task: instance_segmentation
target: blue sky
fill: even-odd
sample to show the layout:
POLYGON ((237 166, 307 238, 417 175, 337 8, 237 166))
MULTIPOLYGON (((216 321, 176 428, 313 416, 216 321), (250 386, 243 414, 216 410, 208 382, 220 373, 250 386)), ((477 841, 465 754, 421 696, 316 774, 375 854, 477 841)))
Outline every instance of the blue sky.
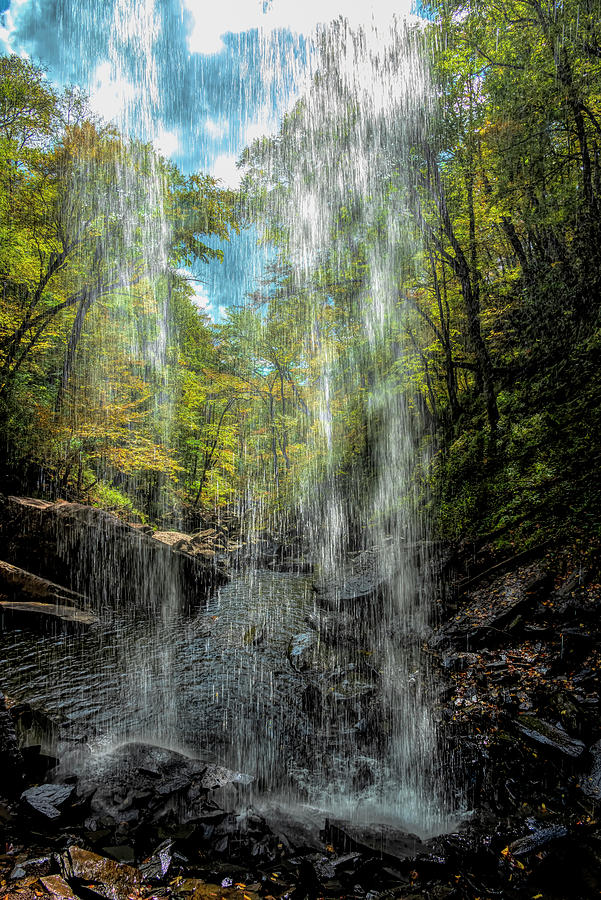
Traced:
MULTIPOLYGON (((59 84, 74 83, 88 91, 96 111, 125 130, 150 140, 185 171, 208 171, 234 187, 239 176, 235 163, 243 149, 254 137, 277 130, 279 118, 294 101, 310 74, 311 38, 315 26, 343 15, 356 23, 371 18, 387 18, 404 10, 405 0, 269 0, 9 0, 1 0, 0 50, 27 55, 46 66, 50 78, 59 84)), ((207 284, 196 286, 198 301, 217 320, 225 306, 242 303, 246 292, 252 290, 262 269, 263 252, 256 247, 255 233, 245 232, 227 247, 224 264, 213 263, 201 273, 207 284)))

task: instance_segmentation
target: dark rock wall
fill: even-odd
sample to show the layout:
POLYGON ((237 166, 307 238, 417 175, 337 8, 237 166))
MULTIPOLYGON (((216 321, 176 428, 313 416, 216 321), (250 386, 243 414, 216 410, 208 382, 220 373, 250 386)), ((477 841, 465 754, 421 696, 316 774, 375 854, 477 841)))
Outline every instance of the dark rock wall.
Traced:
POLYGON ((137 608, 150 610, 161 607, 166 601, 193 607, 201 605, 210 589, 227 580, 227 576, 215 561, 193 556, 153 538, 146 531, 124 522, 106 511, 82 504, 62 502, 50 503, 22 498, 8 498, 0 511, 0 530, 5 560, 86 596, 96 609, 119 602, 135 604, 137 608))

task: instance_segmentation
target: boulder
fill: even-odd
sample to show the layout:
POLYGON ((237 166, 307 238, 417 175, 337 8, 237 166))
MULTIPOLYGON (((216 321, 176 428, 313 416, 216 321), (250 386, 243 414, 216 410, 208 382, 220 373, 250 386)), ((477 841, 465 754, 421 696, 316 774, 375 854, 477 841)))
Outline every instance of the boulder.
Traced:
POLYGON ((86 891, 109 900, 128 900, 132 895, 137 896, 141 882, 141 875, 138 870, 130 866, 110 860, 76 846, 71 846, 60 858, 60 865, 63 876, 69 881, 74 882, 79 886, 85 886, 86 891))
POLYGON ((68 589, 11 564, 0 560, 0 599, 11 601, 33 601, 64 606, 75 606, 84 604, 87 600, 83 595, 68 589))
POLYGON ((61 814, 61 808, 68 802, 75 788, 71 785, 49 784, 44 784, 30 788, 21 794, 21 801, 29 811, 47 820, 57 820, 61 814))
POLYGON ((141 743, 129 743, 93 759, 77 783, 77 792, 80 797, 89 799, 92 816, 107 823, 128 823, 130 828, 166 822, 173 826, 202 820, 207 811, 214 812, 215 804, 236 806, 253 777, 163 748, 141 743))
POLYGON ((65 880, 60 875, 50 875, 40 879, 40 883, 46 893, 54 900, 79 900, 65 880))
POLYGON ((50 630, 81 631, 86 630, 99 622, 98 618, 92 613, 69 606, 39 602, 20 602, 0 601, 0 620, 3 628, 11 627, 26 628, 45 631, 50 630))
POLYGON ((565 730, 545 721, 529 715, 525 715, 514 721, 515 729, 531 741, 563 756, 574 759, 578 758, 584 753, 585 745, 581 740, 571 737, 565 730))
POLYGON ((189 541, 189 536, 176 532, 161 532, 151 535, 108 512, 85 504, 60 501, 48 503, 27 498, 10 497, 0 512, 0 528, 7 562, 14 567, 22 567, 40 579, 53 583, 45 589, 40 582, 31 582, 32 589, 52 591, 58 584, 64 596, 76 601, 75 594, 85 594, 93 605, 107 608, 119 601, 154 610, 168 595, 181 598, 182 605, 195 606, 204 601, 209 591, 228 580, 227 574, 216 562, 181 550, 181 540, 189 541))

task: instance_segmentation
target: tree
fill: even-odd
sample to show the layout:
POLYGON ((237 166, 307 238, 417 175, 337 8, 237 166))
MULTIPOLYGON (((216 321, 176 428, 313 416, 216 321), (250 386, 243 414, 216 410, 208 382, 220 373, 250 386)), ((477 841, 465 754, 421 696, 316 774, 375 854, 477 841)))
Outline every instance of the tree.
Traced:
POLYGON ((47 84, 41 71, 30 63, 13 57, 0 61, 0 146, 4 162, 0 185, 0 226, 6 239, 0 261, 3 286, 0 321, 0 397, 3 404, 3 428, 15 465, 19 467, 25 443, 29 460, 39 460, 62 492, 74 481, 77 492, 106 480, 125 485, 137 474, 165 484, 181 470, 174 447, 168 449, 168 423, 159 399, 168 391, 173 356, 167 324, 174 291, 189 317, 198 317, 180 273, 182 265, 200 265, 222 254, 205 240, 208 234, 225 240, 236 226, 231 193, 221 190, 214 179, 200 175, 184 176, 149 146, 127 139, 89 115, 84 98, 70 90, 60 95, 47 84), (33 430, 42 423, 45 433, 34 437, 33 430))

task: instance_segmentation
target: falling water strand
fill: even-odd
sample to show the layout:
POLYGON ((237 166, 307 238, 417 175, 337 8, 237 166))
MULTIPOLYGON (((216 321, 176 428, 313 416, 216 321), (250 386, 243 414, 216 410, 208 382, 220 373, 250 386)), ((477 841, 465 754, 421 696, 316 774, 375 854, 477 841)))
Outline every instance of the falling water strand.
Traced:
POLYGON ((422 647, 430 614, 432 558, 415 478, 419 454, 423 453, 402 377, 403 271, 410 271, 422 242, 408 217, 408 160, 412 144, 420 135, 428 107, 428 72, 418 30, 398 21, 352 29, 341 20, 316 33, 317 77, 295 110, 294 141, 275 143, 268 164, 274 184, 283 169, 287 174, 287 190, 277 192, 269 215, 287 228, 287 250, 300 292, 315 296, 307 345, 318 368, 316 413, 321 427, 311 433, 314 464, 300 498, 309 545, 317 548, 328 606, 336 613, 339 642, 329 654, 330 669, 341 673, 337 684, 317 701, 322 709, 317 734, 311 734, 308 741, 321 749, 310 758, 311 771, 296 773, 306 796, 322 807, 359 818, 399 820, 425 833, 442 829, 447 813, 439 753, 439 738, 432 711, 432 679, 422 647), (368 273, 349 319, 360 335, 342 355, 332 319, 332 299, 313 287, 320 268, 328 264, 342 282, 346 261, 344 232, 336 245, 342 210, 353 210, 356 230, 368 249, 365 264, 368 273), (348 437, 341 421, 368 387, 369 397, 365 410, 374 478, 369 482, 357 469, 342 475, 348 437), (356 693, 370 690, 372 676, 379 676, 381 696, 370 721, 360 720, 340 685, 356 681, 356 693), (380 598, 373 607, 351 603, 348 586, 367 576, 380 598), (349 632, 362 635, 354 650, 349 650, 349 632), (342 410, 332 417, 332 399, 336 394, 342 410), (377 741, 365 740, 365 732, 377 734, 377 741), (395 347, 396 359, 387 359, 391 346, 395 347))
MULTIPOLYGON (((104 243, 115 241, 115 247, 104 247, 106 259, 114 262, 106 280, 113 290, 90 311, 87 334, 93 337, 93 351, 80 362, 80 388, 99 409, 131 410, 128 421, 122 422, 135 452, 148 453, 147 446, 155 445, 158 460, 168 460, 172 418, 172 404, 168 374, 169 288, 168 259, 171 231, 165 209, 166 171, 150 142, 154 139, 159 91, 156 45, 162 24, 155 0, 117 0, 107 9, 98 9, 78 25, 94 37, 103 16, 108 15, 107 60, 100 67, 116 91, 116 120, 122 139, 108 139, 108 148, 103 157, 84 156, 73 177, 73 190, 81 182, 90 193, 86 205, 104 225, 104 243), (137 411, 150 409, 150 425, 137 411), (121 361, 116 368, 109 362, 116 358, 121 361)), ((97 529, 88 529, 84 544, 72 548, 72 567, 78 571, 78 588, 106 610, 120 600, 124 607, 121 618, 133 635, 136 613, 127 602, 133 584, 148 608, 153 640, 134 640, 123 662, 121 705, 145 711, 143 731, 168 744, 178 729, 173 680, 173 642, 164 639, 180 609, 181 593, 175 570, 162 555, 146 556, 134 546, 129 571, 118 571, 107 556, 104 528, 100 522, 97 529), (105 596, 109 589, 118 597, 105 596)), ((157 488, 152 504, 154 517, 178 513, 165 507, 165 476, 155 464, 157 488)), ((114 740, 137 736, 130 717, 115 721, 114 740)), ((139 487, 133 474, 128 481, 128 493, 135 498, 145 485, 139 487)), ((111 459, 97 477, 111 481, 111 459)), ((143 508, 147 501, 142 495, 136 507, 143 508)))
MULTIPOLYGON (((307 427, 309 470, 296 492, 307 544, 314 549, 338 628, 330 643, 310 635, 323 677, 313 684, 290 666, 306 617, 320 618, 307 582, 252 572, 212 597, 206 614, 186 619, 179 615, 180 587, 160 561, 149 568, 142 553, 122 576, 123 595, 118 597, 102 573, 112 568, 100 528, 85 551, 78 588, 85 593, 91 580, 100 585, 99 605, 106 614, 107 646, 93 634, 80 644, 47 641, 48 662, 65 659, 65 672, 75 679, 88 664, 94 673, 74 691, 59 677, 53 703, 81 715, 85 692, 101 690, 91 717, 104 738, 116 741, 142 737, 198 752, 211 750, 219 760, 255 774, 260 787, 285 794, 290 801, 368 820, 401 822, 425 834, 444 828, 445 811, 430 674, 421 647, 429 616, 431 554, 414 476, 421 444, 402 384, 402 273, 413 266, 422 239, 411 229, 406 209, 408 156, 428 109, 427 65, 418 36, 401 21, 352 29, 341 20, 291 47, 288 64, 278 35, 262 36, 257 47, 265 84, 264 119, 270 127, 287 107, 292 92, 303 92, 296 110, 296 144, 276 143, 272 163, 274 184, 284 167, 289 189, 280 193, 269 214, 285 226, 294 287, 310 301, 304 348, 313 391, 315 427, 307 427), (333 302, 315 276, 324 263, 342 280, 349 254, 339 215, 344 208, 353 216, 360 242, 366 247, 365 278, 352 302, 347 322, 332 321, 333 302), (372 479, 346 468, 348 436, 345 421, 355 399, 370 396, 363 409, 368 424, 372 479), (348 607, 348 583, 366 574, 379 588, 375 605, 348 607), (145 610, 133 609, 128 582, 146 602, 145 610), (339 338, 347 324, 355 336, 342 351, 339 338), (341 636, 345 624, 358 639, 350 648, 341 636), (365 702, 377 691, 379 697, 364 718, 365 702)), ((156 158, 133 139, 151 141, 157 136, 162 87, 157 56, 162 22, 158 0, 114 0, 109 13, 89 11, 85 29, 108 28, 107 63, 111 80, 121 88, 119 126, 133 138, 107 174, 107 192, 90 200, 103 218, 123 224, 123 245, 138 248, 140 277, 134 301, 151 310, 142 329, 134 308, 127 266, 111 274, 116 287, 112 302, 97 310, 99 336, 107 324, 120 340, 129 373, 144 370, 151 390, 159 439, 167 447, 170 430, 170 392, 167 378, 168 316, 167 255, 170 233, 163 205, 164 185, 156 158)), ((254 537, 272 526, 265 512, 278 493, 277 474, 267 469, 242 499, 254 537)), ((118 378, 91 359, 87 376, 97 393, 119 391, 118 378)), ((231 97, 245 94, 242 85, 232 85, 231 97)), ((18 672, 18 644, 9 649, 18 672)), ((201 110, 189 109, 186 114, 202 120, 201 110)))

